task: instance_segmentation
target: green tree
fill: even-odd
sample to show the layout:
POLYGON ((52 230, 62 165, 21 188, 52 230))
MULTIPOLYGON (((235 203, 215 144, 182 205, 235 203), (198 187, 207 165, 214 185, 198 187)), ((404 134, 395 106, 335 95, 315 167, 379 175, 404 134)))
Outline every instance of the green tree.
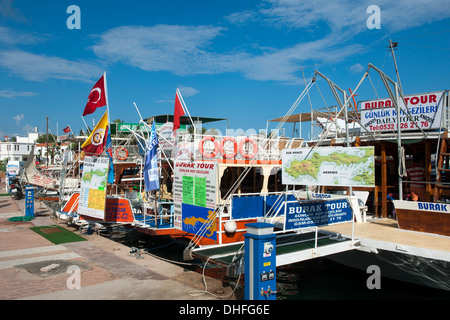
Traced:
MULTIPOLYGON (((40 135, 38 139, 35 141, 38 143, 43 143, 47 142, 47 134, 42 134, 44 135, 40 135)), ((57 141, 56 136, 52 134, 48 134, 48 141, 49 143, 53 143, 57 141)))

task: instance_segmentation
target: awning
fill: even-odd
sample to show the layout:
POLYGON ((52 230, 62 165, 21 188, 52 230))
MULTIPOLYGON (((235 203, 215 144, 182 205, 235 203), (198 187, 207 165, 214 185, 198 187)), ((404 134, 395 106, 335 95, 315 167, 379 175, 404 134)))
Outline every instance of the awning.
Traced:
MULTIPOLYGON (((168 114, 164 115, 159 115, 147 118, 143 120, 145 122, 150 124, 152 121, 156 121, 156 123, 158 123, 162 124, 168 122, 173 122, 173 118, 174 118, 173 114, 168 114)), ((226 118, 217 118, 205 117, 191 116, 192 120, 195 122, 199 122, 206 123, 220 121, 228 121, 228 119, 226 118)), ((189 117, 187 115, 183 115, 185 116, 180 117, 180 124, 191 124, 189 117)))

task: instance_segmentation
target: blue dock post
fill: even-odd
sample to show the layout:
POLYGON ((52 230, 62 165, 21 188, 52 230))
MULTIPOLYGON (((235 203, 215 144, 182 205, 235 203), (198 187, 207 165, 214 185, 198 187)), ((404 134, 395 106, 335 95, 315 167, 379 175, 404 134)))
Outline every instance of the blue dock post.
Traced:
POLYGON ((276 300, 276 236, 273 232, 274 224, 258 222, 254 223, 246 224, 247 232, 245 235, 245 300, 276 300))
POLYGON ((30 218, 34 218, 34 193, 35 187, 33 186, 27 185, 29 186, 25 186, 25 216, 32 217, 30 218))

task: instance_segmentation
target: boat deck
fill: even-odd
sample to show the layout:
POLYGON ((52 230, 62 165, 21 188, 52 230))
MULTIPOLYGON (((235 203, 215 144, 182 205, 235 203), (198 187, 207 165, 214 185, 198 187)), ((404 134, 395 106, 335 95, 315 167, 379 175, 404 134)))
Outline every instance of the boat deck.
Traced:
MULTIPOLYGON (((327 232, 319 232, 317 242, 317 244, 315 238, 315 232, 308 232, 306 233, 295 233, 278 236, 276 240, 276 244, 277 266, 280 266, 310 259, 316 257, 354 249, 351 245, 351 240, 348 238, 339 238, 334 235, 327 232)), ((228 268, 233 263, 235 259, 243 255, 244 242, 227 245, 220 245, 198 248, 193 250, 192 256, 206 261, 207 260, 228 268)))
MULTIPOLYGON (((364 247, 409 253, 414 255, 443 260, 450 261, 450 237, 427 233, 418 232, 400 229, 398 227, 397 221, 393 219, 375 219, 362 223, 354 223, 355 230, 354 237, 360 241, 360 245, 364 247)), ((343 236, 347 237, 351 237, 352 233, 352 223, 343 223, 320 228, 321 230, 330 232, 339 233, 343 236)))
MULTIPOLYGON (((277 266, 285 265, 319 257, 323 257, 355 249, 376 253, 379 249, 446 261, 450 261, 450 237, 422 233, 399 229, 396 220, 390 219, 376 219, 361 223, 354 223, 354 241, 352 241, 352 223, 345 223, 319 228, 317 244, 315 238, 315 232, 311 232, 278 236, 276 242, 277 266)), ((229 268, 243 255, 244 242, 233 244, 202 247, 193 250, 192 256, 207 261, 229 268)))
POLYGON ((144 216, 140 214, 135 214, 134 217, 135 221, 144 224, 145 221, 145 227, 154 228, 169 229, 173 229, 173 223, 168 219, 159 218, 159 217, 155 220, 154 216, 146 216, 144 219, 144 216))

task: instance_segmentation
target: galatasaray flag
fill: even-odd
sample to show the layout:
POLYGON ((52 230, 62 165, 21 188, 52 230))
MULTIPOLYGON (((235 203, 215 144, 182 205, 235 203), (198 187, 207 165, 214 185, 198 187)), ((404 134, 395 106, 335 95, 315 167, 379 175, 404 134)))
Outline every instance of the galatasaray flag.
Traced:
POLYGON ((144 171, 144 175, 145 191, 158 190, 160 185, 159 184, 160 175, 159 177, 158 159, 158 155, 157 150, 158 152, 159 143, 155 126, 155 122, 153 122, 152 126, 150 139, 147 148, 145 159, 144 171))
POLYGON ((180 117, 182 117, 185 113, 180 100, 178 96, 178 92, 176 92, 175 105, 174 112, 173 127, 173 131, 175 131, 180 128, 180 117))
POLYGON ((105 77, 106 76, 102 76, 94 86, 91 91, 88 97, 88 101, 85 107, 83 115, 84 116, 91 114, 99 107, 102 107, 106 105, 105 83, 104 79, 105 77))
POLYGON ((94 129, 91 133, 87 140, 85 141, 81 147, 87 155, 100 155, 104 151, 106 144, 108 132, 108 126, 107 111, 105 113, 94 129))

